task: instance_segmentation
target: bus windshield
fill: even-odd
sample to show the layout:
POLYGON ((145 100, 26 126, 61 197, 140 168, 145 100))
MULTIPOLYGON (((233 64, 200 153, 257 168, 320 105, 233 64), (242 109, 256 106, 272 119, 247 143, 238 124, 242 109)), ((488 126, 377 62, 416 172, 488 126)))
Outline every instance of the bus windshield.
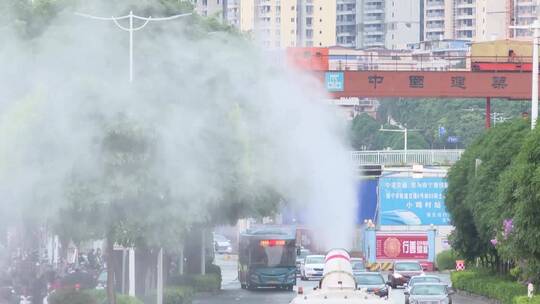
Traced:
POLYGON ((281 266, 285 267, 291 266, 295 266, 296 260, 296 250, 295 246, 269 246, 263 247, 258 244, 252 247, 250 258, 250 264, 255 266, 272 267, 276 267, 281 266))

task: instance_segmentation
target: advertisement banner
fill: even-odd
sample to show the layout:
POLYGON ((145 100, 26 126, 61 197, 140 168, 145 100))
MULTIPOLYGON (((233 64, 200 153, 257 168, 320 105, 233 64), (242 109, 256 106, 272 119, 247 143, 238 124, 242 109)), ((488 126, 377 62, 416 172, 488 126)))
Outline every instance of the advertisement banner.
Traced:
POLYGON ((428 239, 427 235, 404 235, 397 234, 393 235, 376 235, 376 256, 377 260, 386 259, 404 259, 423 260, 428 259, 429 247, 428 239))
POLYGON ((448 186, 446 179, 442 178, 419 178, 398 177, 394 178, 381 178, 379 183, 380 199, 380 225, 450 225, 450 219, 444 203, 445 199, 444 194, 448 186))

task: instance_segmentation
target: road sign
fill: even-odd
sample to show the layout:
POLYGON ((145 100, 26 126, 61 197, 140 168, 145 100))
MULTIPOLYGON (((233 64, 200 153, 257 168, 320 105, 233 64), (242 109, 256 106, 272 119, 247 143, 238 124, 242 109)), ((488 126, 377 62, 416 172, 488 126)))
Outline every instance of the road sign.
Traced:
POLYGON ((447 142, 450 143, 454 143, 454 144, 459 142, 459 137, 455 136, 450 136, 447 138, 447 142))

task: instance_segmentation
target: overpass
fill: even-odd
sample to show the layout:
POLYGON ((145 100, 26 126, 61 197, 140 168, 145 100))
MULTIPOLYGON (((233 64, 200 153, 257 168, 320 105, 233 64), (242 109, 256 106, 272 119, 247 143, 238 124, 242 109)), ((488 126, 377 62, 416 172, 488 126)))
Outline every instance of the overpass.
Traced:
POLYGON ((450 149, 446 150, 390 150, 368 151, 355 151, 351 152, 351 159, 355 165, 381 165, 389 167, 396 167, 417 165, 432 166, 451 166, 459 160, 464 151, 459 149, 450 149))

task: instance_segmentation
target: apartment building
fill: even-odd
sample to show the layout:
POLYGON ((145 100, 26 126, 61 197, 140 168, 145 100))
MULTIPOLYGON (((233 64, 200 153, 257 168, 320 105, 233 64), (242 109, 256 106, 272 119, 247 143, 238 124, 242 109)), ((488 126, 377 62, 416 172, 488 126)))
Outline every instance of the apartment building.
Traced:
POLYGON ((297 45, 297 0, 255 0, 254 6, 253 31, 254 38, 263 46, 267 48, 280 48, 293 47, 297 45))
MULTIPOLYGON (((537 8, 540 2, 536 0, 511 0, 512 4, 512 17, 513 21, 511 25, 522 26, 528 26, 533 23, 537 16, 537 8)), ((528 29, 511 29, 511 36, 517 38, 528 38, 532 37, 532 30, 528 29)))
POLYGON ((385 47, 385 0, 358 0, 356 4, 356 18, 358 22, 357 37, 357 48, 385 47))
POLYGON ((204 16, 217 16, 222 19, 225 5, 227 0, 191 0, 191 2, 194 6, 195 10, 199 15, 204 16))
POLYGON ((385 47, 388 49, 406 49, 408 44, 421 42, 421 26, 420 24, 421 8, 419 0, 387 0, 385 8, 385 26, 386 30, 385 37, 385 47))
POLYGON ((510 37, 510 11, 509 4, 510 0, 476 0, 476 25, 474 41, 485 41, 506 39, 506 38, 510 37))
POLYGON ((357 26, 356 13, 356 0, 337 0, 336 33, 336 45, 344 47, 356 47, 357 26))
POLYGON ((334 46, 336 43, 336 37, 337 5, 336 0, 298 0, 298 12, 297 10, 298 25, 297 46, 308 47, 323 47, 334 46))

